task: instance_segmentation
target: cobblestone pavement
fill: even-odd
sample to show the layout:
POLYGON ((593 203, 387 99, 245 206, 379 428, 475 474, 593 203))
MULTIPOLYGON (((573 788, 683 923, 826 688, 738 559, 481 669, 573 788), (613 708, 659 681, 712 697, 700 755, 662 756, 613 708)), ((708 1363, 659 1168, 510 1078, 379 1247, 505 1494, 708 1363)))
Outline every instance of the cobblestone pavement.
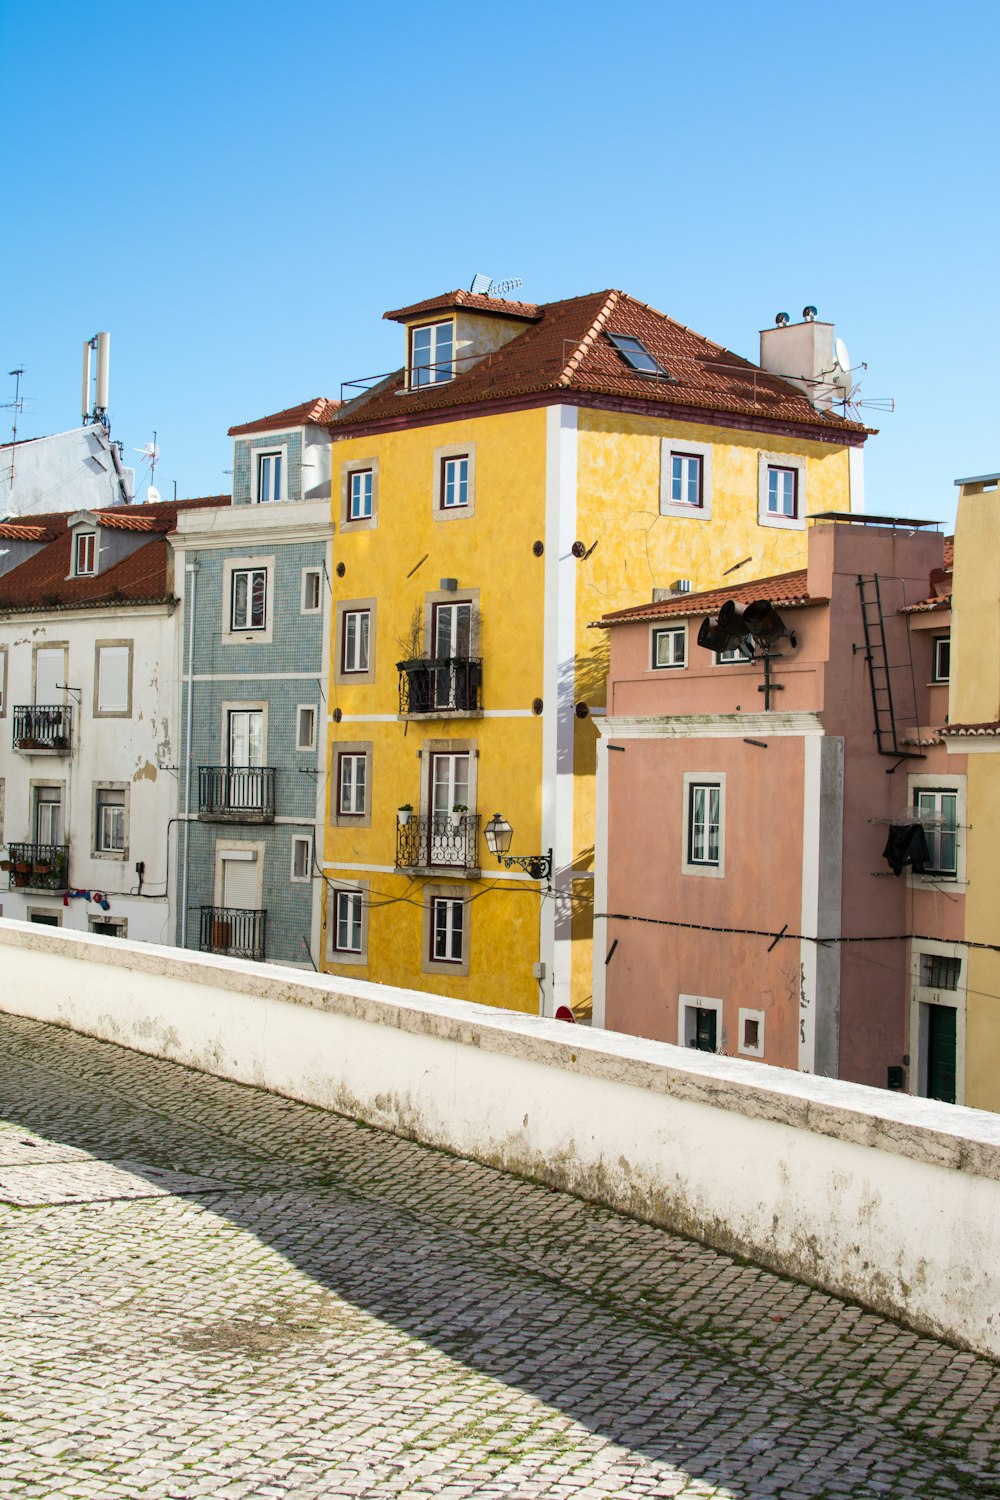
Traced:
POLYGON ((411 1497, 597 1500, 611 1495, 853 1500, 857 1497, 1000 1497, 1000 1369, 858 1309, 608 1211, 309 1108, 40 1024, 0 1015, 0 1496, 145 1497, 411 1497))

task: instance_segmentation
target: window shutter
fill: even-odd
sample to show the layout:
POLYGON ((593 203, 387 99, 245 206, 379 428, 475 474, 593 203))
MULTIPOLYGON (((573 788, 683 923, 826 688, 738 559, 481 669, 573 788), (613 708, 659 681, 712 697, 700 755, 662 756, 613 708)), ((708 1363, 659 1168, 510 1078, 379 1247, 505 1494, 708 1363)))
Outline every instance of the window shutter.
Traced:
POLYGON ((129 648, 125 646, 104 646, 99 649, 99 670, 98 707, 100 712, 127 712, 129 692, 129 648))

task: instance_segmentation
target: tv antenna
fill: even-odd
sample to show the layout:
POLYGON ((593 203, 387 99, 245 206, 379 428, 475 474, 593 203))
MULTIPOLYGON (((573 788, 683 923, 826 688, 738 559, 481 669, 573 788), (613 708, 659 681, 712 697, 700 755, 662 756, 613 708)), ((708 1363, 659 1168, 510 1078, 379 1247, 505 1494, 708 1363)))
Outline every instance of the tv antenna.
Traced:
POLYGON ((149 465, 150 471, 149 478, 150 482, 147 491, 147 503, 157 503, 161 497, 155 486, 155 471, 160 454, 160 450, 156 441, 157 433, 154 429, 152 442, 145 443, 142 448, 133 450, 142 456, 149 465))
POLYGON ((17 435, 17 427, 18 417, 24 406, 24 400, 20 395, 20 386, 21 378, 25 372, 24 367, 18 367, 8 372, 9 376, 15 379, 15 396, 12 402, 3 403, 5 409, 12 409, 12 430, 10 482, 12 488, 14 479, 17 435))
POLYGON ((477 273, 470 287, 470 292, 476 295, 493 296, 499 298, 505 297, 506 293, 523 285, 523 278, 511 278, 500 281, 495 281, 483 273, 477 273))

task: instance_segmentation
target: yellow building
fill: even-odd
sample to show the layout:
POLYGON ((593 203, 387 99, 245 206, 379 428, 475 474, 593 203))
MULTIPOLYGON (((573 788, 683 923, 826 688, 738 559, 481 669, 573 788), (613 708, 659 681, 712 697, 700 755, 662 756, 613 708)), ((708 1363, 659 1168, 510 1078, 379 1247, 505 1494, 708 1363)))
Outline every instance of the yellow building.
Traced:
POLYGON ((1000 597, 1000 473, 958 480, 960 494, 954 547, 949 704, 949 724, 942 732, 950 752, 965 758, 968 834, 965 906, 967 965, 965 1004, 965 1104, 1000 1111, 1000 922, 997 893, 1000 888, 1000 597))
POLYGON ((836 363, 832 326, 807 317, 762 333, 762 366, 755 366, 621 292, 608 291, 539 306, 458 291, 384 315, 402 326, 402 369, 356 394, 332 422, 336 568, 330 690, 330 780, 324 869, 329 884, 323 960, 327 970, 547 1015, 568 1004, 582 1017, 590 1009, 596 716, 605 710, 606 638, 587 627, 603 613, 651 598, 804 567, 806 516, 863 507, 861 451, 868 431, 832 409, 849 376, 836 363), (487 846, 486 828, 497 811, 512 827, 513 865, 502 865, 487 846), (551 875, 531 861, 552 853, 551 875))

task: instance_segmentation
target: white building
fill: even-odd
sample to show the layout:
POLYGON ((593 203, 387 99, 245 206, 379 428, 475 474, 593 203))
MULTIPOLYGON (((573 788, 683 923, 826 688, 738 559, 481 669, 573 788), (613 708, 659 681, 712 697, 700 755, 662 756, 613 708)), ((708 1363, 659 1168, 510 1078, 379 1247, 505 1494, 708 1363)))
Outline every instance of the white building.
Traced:
POLYGON ((135 472, 122 466, 119 449, 99 422, 67 432, 0 445, 0 516, 7 517, 103 508, 131 501, 135 472))

